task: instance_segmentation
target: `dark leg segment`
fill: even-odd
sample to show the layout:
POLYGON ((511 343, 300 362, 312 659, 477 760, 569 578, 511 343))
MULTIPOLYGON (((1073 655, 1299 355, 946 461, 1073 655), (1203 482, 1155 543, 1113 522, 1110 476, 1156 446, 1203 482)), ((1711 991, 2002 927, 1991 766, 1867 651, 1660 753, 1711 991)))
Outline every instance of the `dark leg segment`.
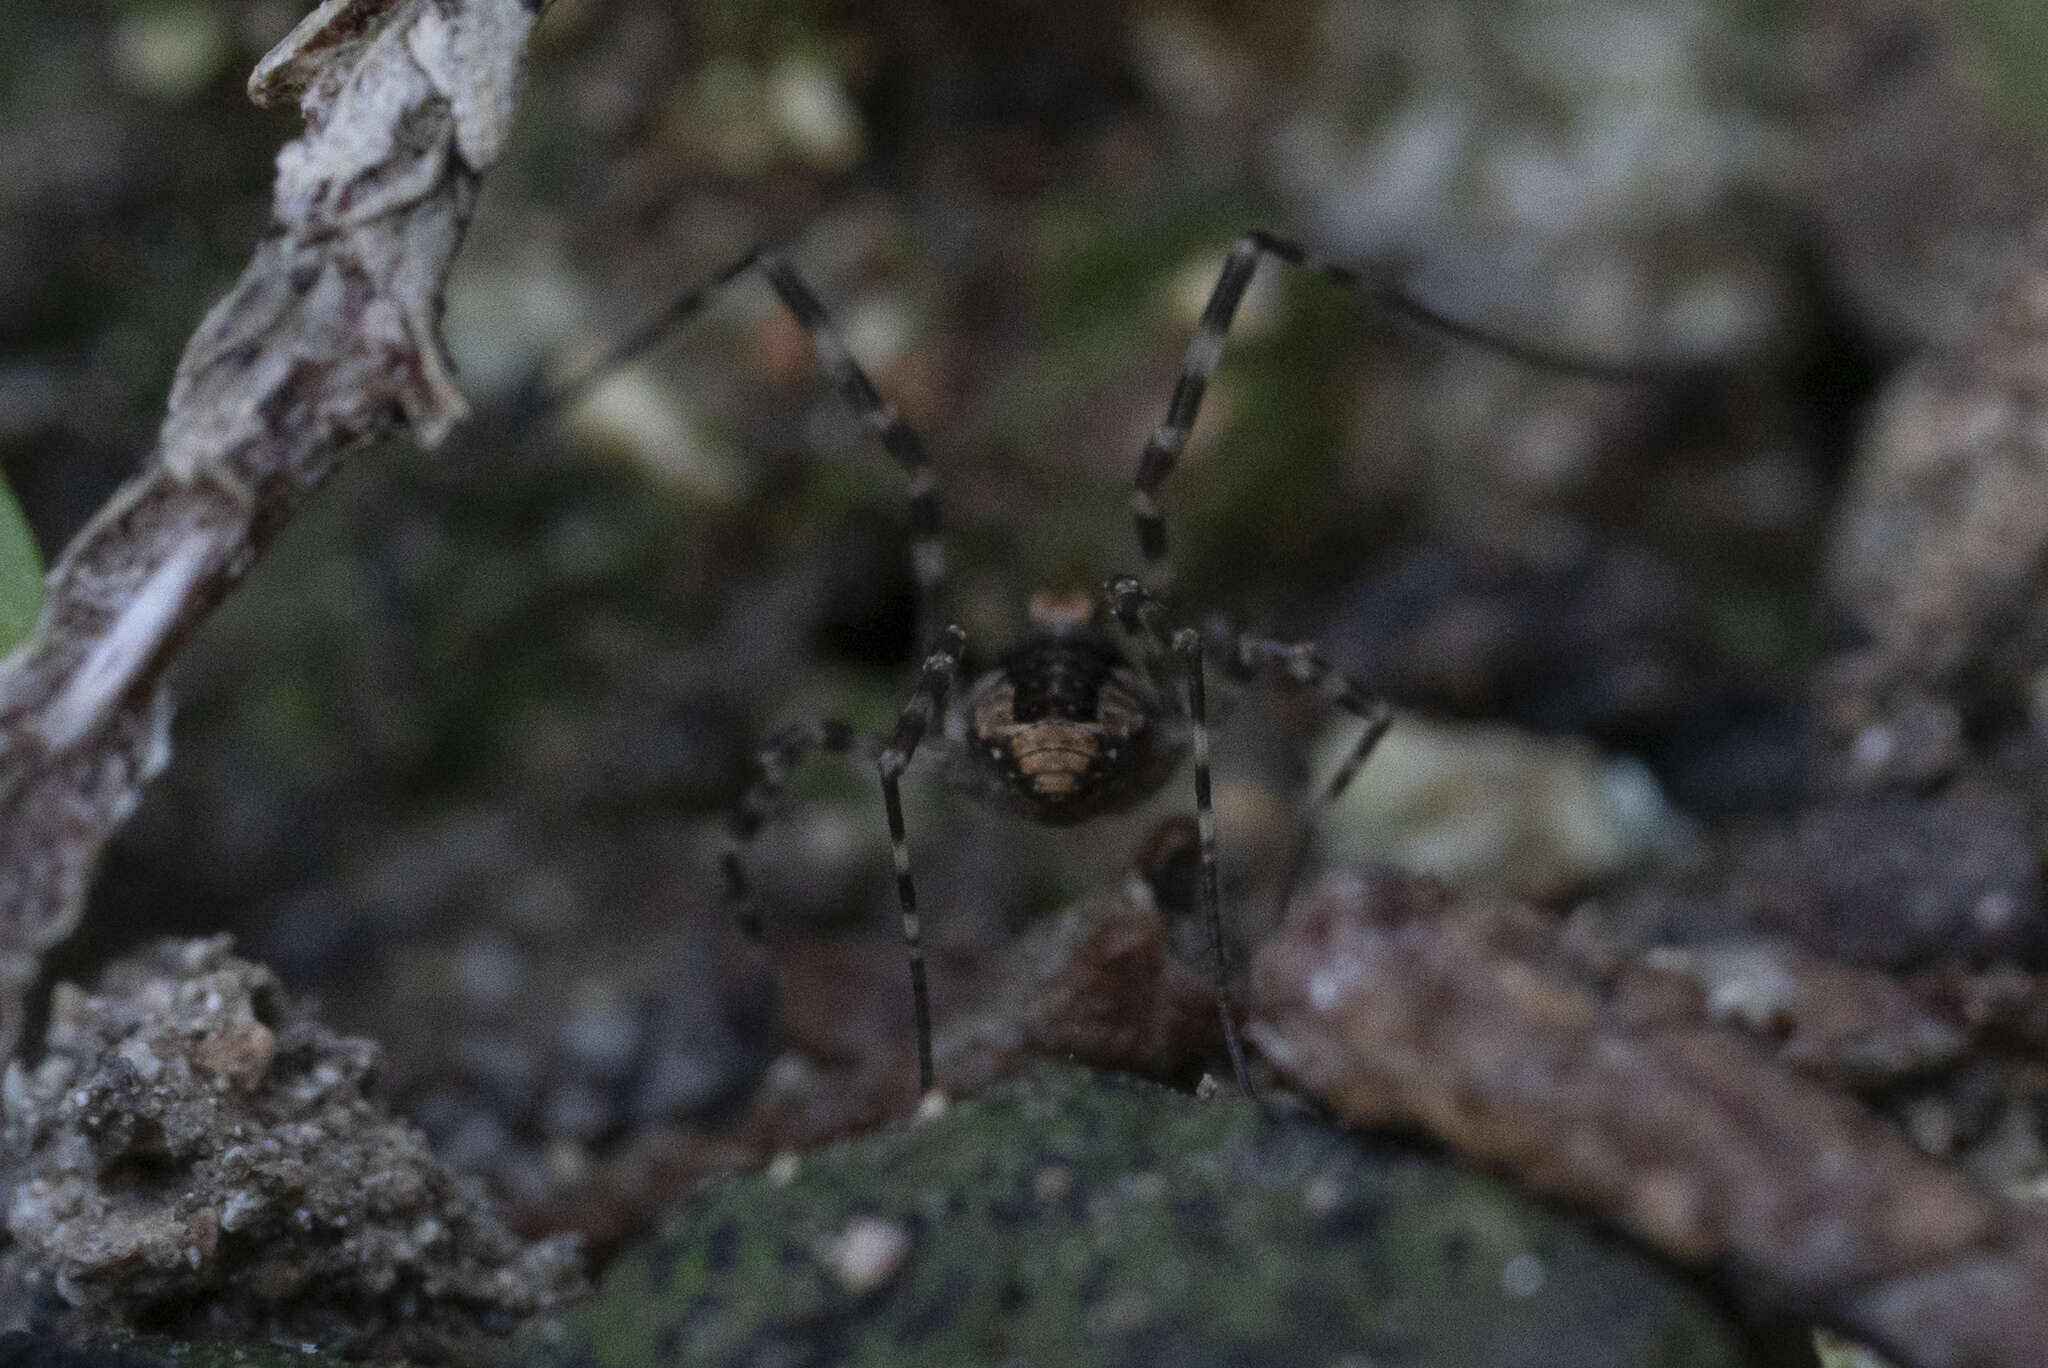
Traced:
POLYGON ((622 365, 646 351, 668 331, 698 313, 725 286, 750 270, 757 270, 810 339, 822 370, 851 410, 904 470, 909 493, 913 567, 918 599, 918 642, 921 647, 933 640, 941 614, 946 569, 936 479, 917 434, 882 396, 851 354, 819 298, 779 253, 759 248, 726 267, 705 284, 690 289, 661 308, 626 335, 585 372, 547 397, 549 408, 572 402, 622 365))
POLYGON ((746 869, 745 855, 772 811, 788 776, 815 750, 844 754, 855 742, 855 733, 848 724, 834 720, 815 720, 792 725, 768 740, 757 756, 757 776, 731 816, 721 861, 727 900, 745 937, 759 943, 764 935, 763 922, 746 869))
MULTIPOLYGON (((1215 629, 1228 643, 1225 671, 1238 682, 1251 682, 1264 675, 1298 688, 1313 688, 1328 702, 1365 723, 1360 736, 1320 796, 1312 816, 1318 818, 1341 796, 1389 727, 1392 715, 1384 699, 1327 665, 1313 643, 1290 643, 1246 633, 1231 633, 1226 622, 1215 629)), ((1103 595, 1110 609, 1149 660, 1166 647, 1163 602, 1133 577, 1121 576, 1106 582, 1103 595)), ((1184 629, 1173 637, 1173 649, 1185 654, 1180 639, 1193 629, 1184 629)))
POLYGON ((1200 634, 1192 629, 1181 629, 1173 638, 1173 648, 1182 659, 1186 672, 1188 714, 1192 731, 1200 860, 1200 899, 1210 938, 1215 963, 1217 1007, 1239 1094, 1249 1098, 1253 1095, 1229 984, 1228 964, 1220 910, 1216 826, 1213 808, 1204 662, 1200 634))
POLYGON ((1291 643, 1241 632, 1235 636, 1226 670, 1233 678, 1248 683, 1263 675, 1298 689, 1312 689, 1328 702, 1365 724, 1358 739, 1321 794, 1314 815, 1318 817, 1340 797, 1390 726, 1391 712, 1385 701, 1368 689, 1329 666, 1313 643, 1291 643))
POLYGON ((1330 808, 1342 795, 1390 727, 1391 713, 1386 701, 1328 665, 1312 643, 1290 643, 1243 633, 1235 637, 1226 668, 1235 679, 1248 682, 1264 675, 1295 688, 1316 690, 1325 700, 1364 723, 1359 736, 1313 804, 1283 866, 1277 905, 1283 913, 1307 854, 1308 844, 1330 808))
POLYGON ((1170 702, 1175 691, 1173 675, 1168 666, 1169 645, 1163 624, 1164 606, 1135 577, 1121 576, 1107 581, 1103 587, 1103 599, 1135 645, 1148 675, 1164 702, 1170 702))
MULTIPOLYGON (((1235 679, 1248 683, 1264 675, 1298 688, 1313 688, 1327 701, 1364 723, 1358 738, 1319 795, 1283 866, 1278 907, 1283 911, 1306 856, 1310 836, 1371 755, 1390 725, 1392 713, 1383 699, 1330 667, 1313 645, 1232 632, 1223 623, 1216 629, 1227 644, 1225 670, 1235 679)), ((1198 828, 1201 844, 1201 899, 1216 960, 1218 1003, 1240 1088, 1250 1093, 1229 992, 1217 883, 1215 822, 1211 806, 1210 748, 1206 714, 1206 684, 1201 634, 1189 627, 1174 632, 1169 647, 1181 660, 1187 684, 1187 708, 1194 754, 1198 828)), ((1150 663, 1166 648, 1163 603, 1134 577, 1122 576, 1105 583, 1104 596, 1110 609, 1150 663)))
POLYGON ((549 391, 545 400, 551 411, 572 405, 605 379, 658 343, 667 333, 695 316, 726 286, 759 262, 764 252, 758 247, 724 268, 706 282, 690 288, 667 302, 634 328, 620 337, 583 371, 549 391))
POLYGON ((1667 383, 1683 374, 1678 368, 1649 365, 1625 365, 1584 358, 1506 338, 1438 312, 1386 281, 1354 268, 1321 260, 1295 242, 1255 229, 1238 238, 1224 264, 1191 341, 1164 420, 1146 444, 1130 501, 1149 588, 1163 595, 1171 588, 1172 570, 1159 492, 1177 463, 1197 419, 1209 378, 1220 363, 1227 334, 1263 254, 1310 271, 1409 322, 1530 366, 1576 377, 1614 383, 1667 383))
POLYGON ((776 294, 810 337, 824 371, 846 403, 906 472, 912 537, 912 566, 917 591, 918 645, 939 651, 936 636, 942 610, 946 563, 935 478, 921 441, 893 404, 886 402, 851 354, 817 297, 779 254, 762 253, 758 263, 776 294))
POLYGON ((957 626, 946 627, 933 653, 925 660, 911 694, 878 763, 889 827, 915 1010, 921 1092, 930 1092, 934 1082, 931 1014, 922 945, 921 926, 912 874, 899 783, 927 730, 937 721, 942 725, 945 702, 956 675, 964 645, 964 632, 957 626))

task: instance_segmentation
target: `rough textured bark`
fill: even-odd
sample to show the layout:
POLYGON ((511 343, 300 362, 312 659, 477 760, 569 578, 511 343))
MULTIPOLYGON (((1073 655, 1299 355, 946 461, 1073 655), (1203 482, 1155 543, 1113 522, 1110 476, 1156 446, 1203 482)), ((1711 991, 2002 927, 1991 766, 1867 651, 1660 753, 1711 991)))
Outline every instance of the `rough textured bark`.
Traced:
POLYGON ((464 413, 436 335, 442 285, 473 205, 479 178, 499 153, 510 125, 520 63, 537 7, 520 0, 327 0, 257 66, 249 93, 261 105, 296 96, 308 130, 279 153, 272 224, 235 287, 202 320, 179 364, 157 445, 142 469, 75 538, 49 574, 47 601, 36 634, 0 664, 0 1046, 13 1047, 23 994, 46 951, 75 928, 98 855, 168 756, 169 701, 160 677, 184 639, 244 575, 302 499, 352 446, 406 424, 422 442, 435 443, 464 413))

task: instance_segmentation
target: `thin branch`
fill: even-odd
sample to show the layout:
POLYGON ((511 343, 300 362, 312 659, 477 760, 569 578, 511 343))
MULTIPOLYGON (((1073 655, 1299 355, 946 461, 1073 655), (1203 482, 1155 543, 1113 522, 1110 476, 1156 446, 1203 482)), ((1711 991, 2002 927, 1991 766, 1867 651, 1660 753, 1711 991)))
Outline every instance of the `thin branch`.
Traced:
POLYGON ((465 414, 436 334, 444 280, 469 218, 481 174, 498 156, 510 126, 521 61, 537 7, 518 0, 326 0, 256 67, 249 94, 259 105, 297 97, 308 131, 280 151, 271 226, 235 287, 203 319, 180 361, 156 447, 143 468, 74 539, 48 576, 48 597, 35 636, 0 663, 0 1049, 11 1051, 20 1027, 20 1003, 46 952, 76 927, 99 853, 168 758, 171 707, 161 676, 202 618, 234 588, 302 500, 350 448, 406 424, 421 442, 434 444, 465 414))

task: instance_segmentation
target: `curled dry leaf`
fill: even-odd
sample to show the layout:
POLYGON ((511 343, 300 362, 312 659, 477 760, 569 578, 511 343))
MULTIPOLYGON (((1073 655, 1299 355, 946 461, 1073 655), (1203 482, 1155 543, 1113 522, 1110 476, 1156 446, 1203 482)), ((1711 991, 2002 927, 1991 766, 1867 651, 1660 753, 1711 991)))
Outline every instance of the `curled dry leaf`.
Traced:
POLYGON ((1422 1131, 1537 1190, 1576 1203, 1680 1260, 1717 1271, 1779 1308, 1841 1328, 1912 1368, 2034 1364, 2048 1337, 2048 1223, 1918 1153, 1895 1131, 1851 1100, 1777 1065, 1752 1043, 1707 1021, 1697 994, 1666 994, 1656 1011, 1629 1010, 1582 975, 1526 908, 1487 902, 1452 904, 1429 886, 1388 874, 1368 880, 1328 880, 1259 956, 1253 1039, 1282 1073, 1356 1122, 1422 1131))

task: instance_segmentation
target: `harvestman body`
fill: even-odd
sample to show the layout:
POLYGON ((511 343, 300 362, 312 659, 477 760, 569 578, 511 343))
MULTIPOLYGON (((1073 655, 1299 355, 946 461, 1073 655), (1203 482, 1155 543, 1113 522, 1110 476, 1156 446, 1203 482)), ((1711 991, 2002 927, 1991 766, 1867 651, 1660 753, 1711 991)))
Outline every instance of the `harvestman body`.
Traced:
MULTIPOLYGON (((1218 886, 1202 635, 1165 622, 1171 571, 1159 494, 1184 448, 1235 313, 1263 255, 1307 268, 1416 322, 1538 366, 1607 380, 1638 373, 1506 341, 1442 315, 1348 268, 1319 261, 1293 243, 1256 230, 1237 239, 1208 300, 1162 423, 1145 446, 1130 501, 1146 577, 1116 576, 1102 587, 1102 602, 1132 646, 1136 668, 1099 627, 1091 595, 1033 595, 1029 631, 988 670, 957 689, 966 634, 943 617, 946 571, 935 476, 917 436, 854 360, 816 295, 777 252, 755 250, 656 314, 556 398, 565 398, 645 348, 744 273, 758 272, 810 337, 824 371, 846 402, 907 473, 919 641, 929 645, 907 703, 879 755, 879 766, 915 1006, 920 1088, 934 1084, 931 1022, 919 910, 900 793, 901 779, 919 751, 947 781, 1005 812, 1040 825, 1069 826, 1130 808, 1159 791, 1192 752, 1200 858, 1200 900, 1214 961, 1217 1007, 1238 1088, 1251 1092, 1226 966, 1218 886)), ((1300 841, 1363 765, 1390 724, 1385 702, 1327 666, 1313 645, 1232 633, 1222 664, 1238 680, 1266 679, 1315 692, 1362 723, 1358 738, 1323 788, 1300 841)), ((764 929, 744 860, 791 771, 814 751, 846 752, 857 734, 840 720, 814 720, 793 725, 770 739, 759 754, 759 773, 733 817, 721 865, 742 932, 758 942, 764 929)), ((1289 879, 1304 850, 1298 843, 1286 869, 1289 879)))

